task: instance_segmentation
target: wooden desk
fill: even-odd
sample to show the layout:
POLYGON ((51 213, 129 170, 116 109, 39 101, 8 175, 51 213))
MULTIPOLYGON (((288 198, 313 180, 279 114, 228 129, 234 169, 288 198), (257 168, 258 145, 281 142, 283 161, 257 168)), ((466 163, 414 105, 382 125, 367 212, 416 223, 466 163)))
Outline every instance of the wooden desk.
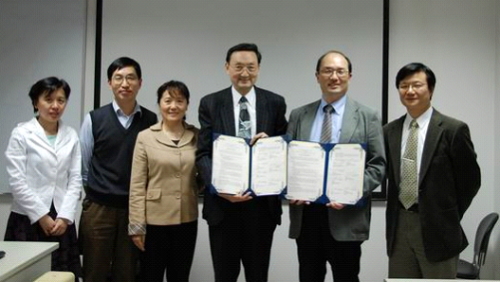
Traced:
POLYGON ((12 242, 0 241, 0 249, 6 252, 5 257, 0 260, 0 281, 7 282, 32 281, 51 269, 51 253, 59 247, 59 243, 47 242, 12 242))

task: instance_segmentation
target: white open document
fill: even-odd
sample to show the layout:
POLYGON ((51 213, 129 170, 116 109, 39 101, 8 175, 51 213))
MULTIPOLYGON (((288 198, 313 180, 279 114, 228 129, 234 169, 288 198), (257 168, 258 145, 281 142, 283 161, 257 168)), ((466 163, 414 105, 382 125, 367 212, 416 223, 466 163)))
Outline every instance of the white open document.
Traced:
POLYGON ((219 135, 217 139, 213 142, 212 184, 218 193, 237 194, 241 193, 248 189, 249 185, 249 173, 250 147, 243 138, 224 135, 219 135))
POLYGON ((363 188, 365 161, 365 151, 360 144, 337 144, 329 151, 329 159, 327 185, 327 197, 332 201, 340 203, 353 205, 361 199, 363 195, 363 188))
POLYGON ((363 186, 365 159, 365 151, 360 144, 336 144, 328 151, 319 143, 299 141, 293 141, 289 143, 288 162, 288 185, 287 198, 297 200, 316 201, 323 195, 327 196, 328 201, 333 201, 345 204, 355 204, 363 195, 363 186))
POLYGON ((276 195, 281 193, 286 186, 287 178, 287 142, 282 137, 278 136, 277 137, 261 138, 252 146, 252 162, 251 185, 252 191, 257 195, 276 195))
POLYGON ((314 201, 320 197, 323 193, 325 170, 326 153, 319 143, 299 141, 292 141, 289 143, 288 156, 288 180, 287 199, 314 201))
POLYGON ((250 189, 256 196, 269 195, 277 195, 281 193, 286 186, 286 177, 287 142, 281 136, 265 138, 260 139, 251 147, 244 138, 224 135, 219 135, 214 142, 213 149, 212 185, 218 193, 237 194, 242 193, 250 189))

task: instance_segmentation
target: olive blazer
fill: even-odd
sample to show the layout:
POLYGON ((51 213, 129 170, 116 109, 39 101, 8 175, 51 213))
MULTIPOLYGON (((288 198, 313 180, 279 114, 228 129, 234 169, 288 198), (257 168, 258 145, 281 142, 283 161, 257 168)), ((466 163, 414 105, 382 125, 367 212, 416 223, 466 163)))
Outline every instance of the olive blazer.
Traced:
MULTIPOLYGON (((460 221, 477 193, 481 185, 481 174, 468 125, 463 122, 442 114, 434 109, 428 127, 422 154, 419 177, 418 194, 419 215, 422 228, 422 237, 425 253, 428 260, 433 262, 442 261, 458 255, 469 243, 461 226, 460 221)), ((388 164, 388 194, 386 214, 386 227, 387 253, 391 257, 394 247, 399 213, 401 209, 398 197, 400 187, 401 147, 403 126, 406 114, 384 126, 384 135, 388 164)))
POLYGON ((145 234, 145 224, 158 225, 173 225, 195 221, 198 216, 198 186, 196 180, 195 156, 198 134, 198 129, 191 125, 184 123, 186 130, 177 145, 162 131, 162 121, 140 132, 136 141, 133 157, 131 177, 129 205, 129 235, 140 235, 145 234))

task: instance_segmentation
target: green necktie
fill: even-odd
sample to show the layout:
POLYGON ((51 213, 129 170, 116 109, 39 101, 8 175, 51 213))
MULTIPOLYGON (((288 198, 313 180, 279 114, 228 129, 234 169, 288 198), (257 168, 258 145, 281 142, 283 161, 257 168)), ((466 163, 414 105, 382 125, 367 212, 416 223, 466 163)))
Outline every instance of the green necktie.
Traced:
POLYGON ((412 120, 410 124, 410 128, 408 138, 406 144, 405 151, 402 158, 401 179, 400 188, 399 199, 403 206, 407 209, 417 202, 418 196, 418 174, 417 161, 418 139, 418 130, 419 126, 416 120, 412 120))

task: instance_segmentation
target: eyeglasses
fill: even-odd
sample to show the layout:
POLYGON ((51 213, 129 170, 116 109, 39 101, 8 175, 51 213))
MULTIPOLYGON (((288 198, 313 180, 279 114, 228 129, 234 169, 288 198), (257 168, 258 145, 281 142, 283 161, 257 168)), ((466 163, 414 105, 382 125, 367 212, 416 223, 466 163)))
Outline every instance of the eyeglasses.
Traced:
POLYGON ((240 65, 234 65, 236 66, 231 66, 231 67, 235 72, 240 73, 244 72, 245 68, 247 71, 247 72, 252 74, 257 72, 258 68, 256 66, 252 65, 246 65, 248 66, 240 65))
POLYGON ((339 77, 346 78, 344 77, 348 76, 349 72, 347 69, 338 69, 327 68, 320 70, 320 74, 325 77, 331 77, 334 73, 339 77))
POLYGON ((420 90, 422 88, 427 85, 425 83, 417 82, 415 83, 406 84, 401 84, 399 85, 399 89, 405 91, 409 90, 411 88, 416 91, 420 90))
POLYGON ((134 83, 135 83, 138 81, 138 77, 135 75, 129 75, 125 76, 117 75, 112 77, 112 82, 118 84, 122 84, 125 79, 129 84, 134 83))

